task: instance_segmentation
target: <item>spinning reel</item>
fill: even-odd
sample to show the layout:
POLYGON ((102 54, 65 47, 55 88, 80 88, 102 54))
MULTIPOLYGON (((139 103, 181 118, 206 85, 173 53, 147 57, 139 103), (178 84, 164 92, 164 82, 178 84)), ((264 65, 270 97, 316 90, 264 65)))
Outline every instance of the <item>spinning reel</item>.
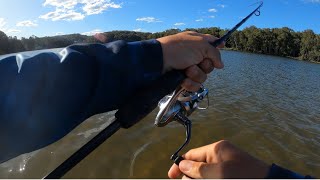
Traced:
POLYGON ((158 113, 155 121, 155 125, 159 127, 163 127, 172 122, 175 121, 183 125, 186 129, 186 139, 184 143, 180 147, 170 158, 178 165, 184 159, 177 154, 188 144, 191 138, 191 132, 192 122, 187 118, 197 109, 203 110, 209 108, 209 103, 208 90, 202 86, 198 91, 193 93, 187 91, 180 87, 179 87, 170 95, 165 96, 164 98, 159 101, 158 106, 160 109, 158 113), (199 103, 206 98, 207 100, 207 107, 199 107, 199 103))

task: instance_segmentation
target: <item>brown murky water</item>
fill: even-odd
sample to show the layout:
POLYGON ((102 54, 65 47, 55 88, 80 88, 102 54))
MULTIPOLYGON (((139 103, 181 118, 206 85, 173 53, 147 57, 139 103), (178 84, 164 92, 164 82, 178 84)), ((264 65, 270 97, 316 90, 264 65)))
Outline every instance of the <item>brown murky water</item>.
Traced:
MULTIPOLYGON (((195 112, 191 118, 193 122, 193 136, 190 143, 185 150, 204 145, 223 139, 227 139, 253 155, 269 163, 273 162, 304 174, 310 174, 320 178, 320 65, 297 61, 284 58, 227 51, 222 52, 225 65, 224 70, 216 70, 208 79, 206 86, 209 90, 211 105, 208 110, 195 112)), ((155 111, 141 122, 128 130, 120 130, 66 175, 65 178, 167 178, 167 172, 171 165, 170 156, 184 140, 185 136, 183 126, 176 124, 172 124, 166 127, 158 128, 153 125, 156 112, 155 111)), ((0 178, 41 178, 51 171, 98 132, 110 123, 112 116, 112 112, 92 117, 62 140, 45 148, 29 154, 23 155, 0 165, 0 178)))

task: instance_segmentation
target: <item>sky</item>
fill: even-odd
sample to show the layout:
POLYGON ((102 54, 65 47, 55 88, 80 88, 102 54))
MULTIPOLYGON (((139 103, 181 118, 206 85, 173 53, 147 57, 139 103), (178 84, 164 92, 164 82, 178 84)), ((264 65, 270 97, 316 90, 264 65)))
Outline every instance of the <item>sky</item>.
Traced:
MULTIPOLYGON (((188 28, 219 27, 224 29, 232 27, 251 12, 257 5, 251 5, 259 1, 256 0, 160 0, 66 0, 0 0, 0 30, 6 33, 8 36, 27 37, 34 35, 39 37, 60 35, 78 33, 88 35, 93 35, 98 32, 105 32, 115 30, 125 30, 147 32, 158 32, 174 28, 184 29, 188 28)), ((240 29, 253 25, 260 28, 275 28, 288 27, 296 31, 302 31, 308 29, 312 29, 315 33, 320 34, 320 0, 264 0, 264 5, 261 10, 261 15, 258 17, 254 16, 244 25, 240 29)))

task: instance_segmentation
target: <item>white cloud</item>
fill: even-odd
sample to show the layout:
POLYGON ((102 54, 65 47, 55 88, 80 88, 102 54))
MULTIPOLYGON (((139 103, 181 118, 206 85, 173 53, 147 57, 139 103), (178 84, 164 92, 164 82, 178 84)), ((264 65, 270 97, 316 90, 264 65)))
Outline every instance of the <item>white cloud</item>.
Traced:
POLYGON ((104 13, 103 12, 106 10, 110 8, 122 8, 121 4, 117 4, 113 2, 110 0, 46 0, 43 4, 43 6, 51 6, 55 7, 55 11, 50 12, 39 17, 40 18, 53 21, 64 20, 68 21, 81 20, 85 18, 85 16, 104 13))
POLYGON ((140 28, 132 30, 136 32, 141 32, 143 30, 140 28))
POLYGON ((181 22, 180 23, 176 23, 173 25, 178 26, 182 26, 187 24, 181 22))
POLYGON ((88 15, 96 14, 100 14, 104 11, 109 8, 113 8, 118 9, 116 8, 121 8, 121 6, 120 4, 116 4, 112 2, 110 2, 106 3, 105 0, 90 0, 92 1, 87 0, 87 1, 84 6, 83 9, 86 13, 88 15))
POLYGON ((14 29, 9 29, 5 32, 8 33, 20 33, 21 31, 22 30, 14 29))
POLYGON ((61 20, 70 21, 81 20, 85 18, 85 15, 82 14, 74 11, 75 10, 63 9, 56 9, 56 11, 47 13, 48 14, 42 15, 39 18, 47 20, 57 21, 61 20))
POLYGON ((83 35, 92 36, 96 34, 104 32, 100 29, 96 29, 88 32, 80 33, 83 35))
POLYGON ((218 7, 225 8, 226 6, 227 5, 221 4, 219 4, 218 7))
POLYGON ((77 0, 46 0, 44 4, 43 2, 43 6, 49 6, 47 5, 51 6, 67 9, 72 9, 80 2, 77 0))
POLYGON ((37 27, 38 25, 35 21, 27 20, 26 21, 22 21, 17 23, 16 26, 19 27, 37 27))
POLYGON ((66 33, 62 32, 58 32, 54 35, 64 35, 66 33))
POLYGON ((7 34, 21 33, 20 32, 22 31, 20 30, 11 28, 7 29, 9 28, 6 26, 7 23, 4 18, 0 18, 0 31, 2 31, 7 34))
POLYGON ((215 18, 215 16, 209 16, 209 18, 215 18))
POLYGON ((194 21, 198 22, 202 22, 204 20, 202 19, 198 19, 194 21))
POLYGON ((137 18, 136 21, 141 21, 149 23, 160 22, 161 22, 161 21, 153 17, 143 17, 141 18, 137 18))
POLYGON ((0 30, 3 30, 5 28, 6 22, 4 18, 0 18, 0 30))
POLYGON ((210 12, 218 12, 216 9, 212 8, 212 9, 207 10, 210 12))

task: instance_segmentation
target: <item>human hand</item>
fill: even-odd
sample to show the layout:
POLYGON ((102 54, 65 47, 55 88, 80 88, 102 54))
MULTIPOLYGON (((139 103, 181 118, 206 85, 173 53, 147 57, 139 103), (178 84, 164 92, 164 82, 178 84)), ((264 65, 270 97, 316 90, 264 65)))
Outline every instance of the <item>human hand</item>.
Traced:
MULTIPOLYGON (((163 52, 163 74, 173 69, 184 70, 187 77, 181 85, 185 89, 194 92, 198 90, 203 82, 207 79, 207 74, 213 71, 214 67, 220 69, 224 66, 222 62, 220 53, 218 49, 208 43, 213 42, 218 39, 208 34, 202 34, 190 31, 168 36, 157 39, 161 44, 163 52)), ((102 42, 107 42, 107 37, 100 33, 93 36, 98 40, 102 42)), ((220 44, 218 48, 224 47, 224 44, 220 44)))
MULTIPOLYGON (((163 52, 163 61, 164 66, 163 73, 165 73, 173 69, 184 70, 187 77, 184 81, 181 86, 185 89, 191 91, 196 91, 201 87, 201 83, 205 82, 207 78, 207 74, 213 71, 214 67, 220 69, 224 66, 221 60, 221 56, 219 50, 211 45, 210 46, 210 42, 213 42, 218 39, 208 34, 202 34, 194 32, 189 31, 173 35, 164 37, 157 39, 161 44, 163 52)), ((223 44, 218 47, 221 48, 225 45, 223 44)))
POLYGON ((247 178, 253 178, 257 179, 266 177, 270 167, 265 163, 253 157, 247 153, 242 151, 227 141, 223 140, 212 144, 191 150, 183 156, 185 160, 180 162, 179 167, 175 164, 169 169, 168 176, 171 178, 177 178, 184 174, 183 179, 192 178, 212 178, 247 178))

